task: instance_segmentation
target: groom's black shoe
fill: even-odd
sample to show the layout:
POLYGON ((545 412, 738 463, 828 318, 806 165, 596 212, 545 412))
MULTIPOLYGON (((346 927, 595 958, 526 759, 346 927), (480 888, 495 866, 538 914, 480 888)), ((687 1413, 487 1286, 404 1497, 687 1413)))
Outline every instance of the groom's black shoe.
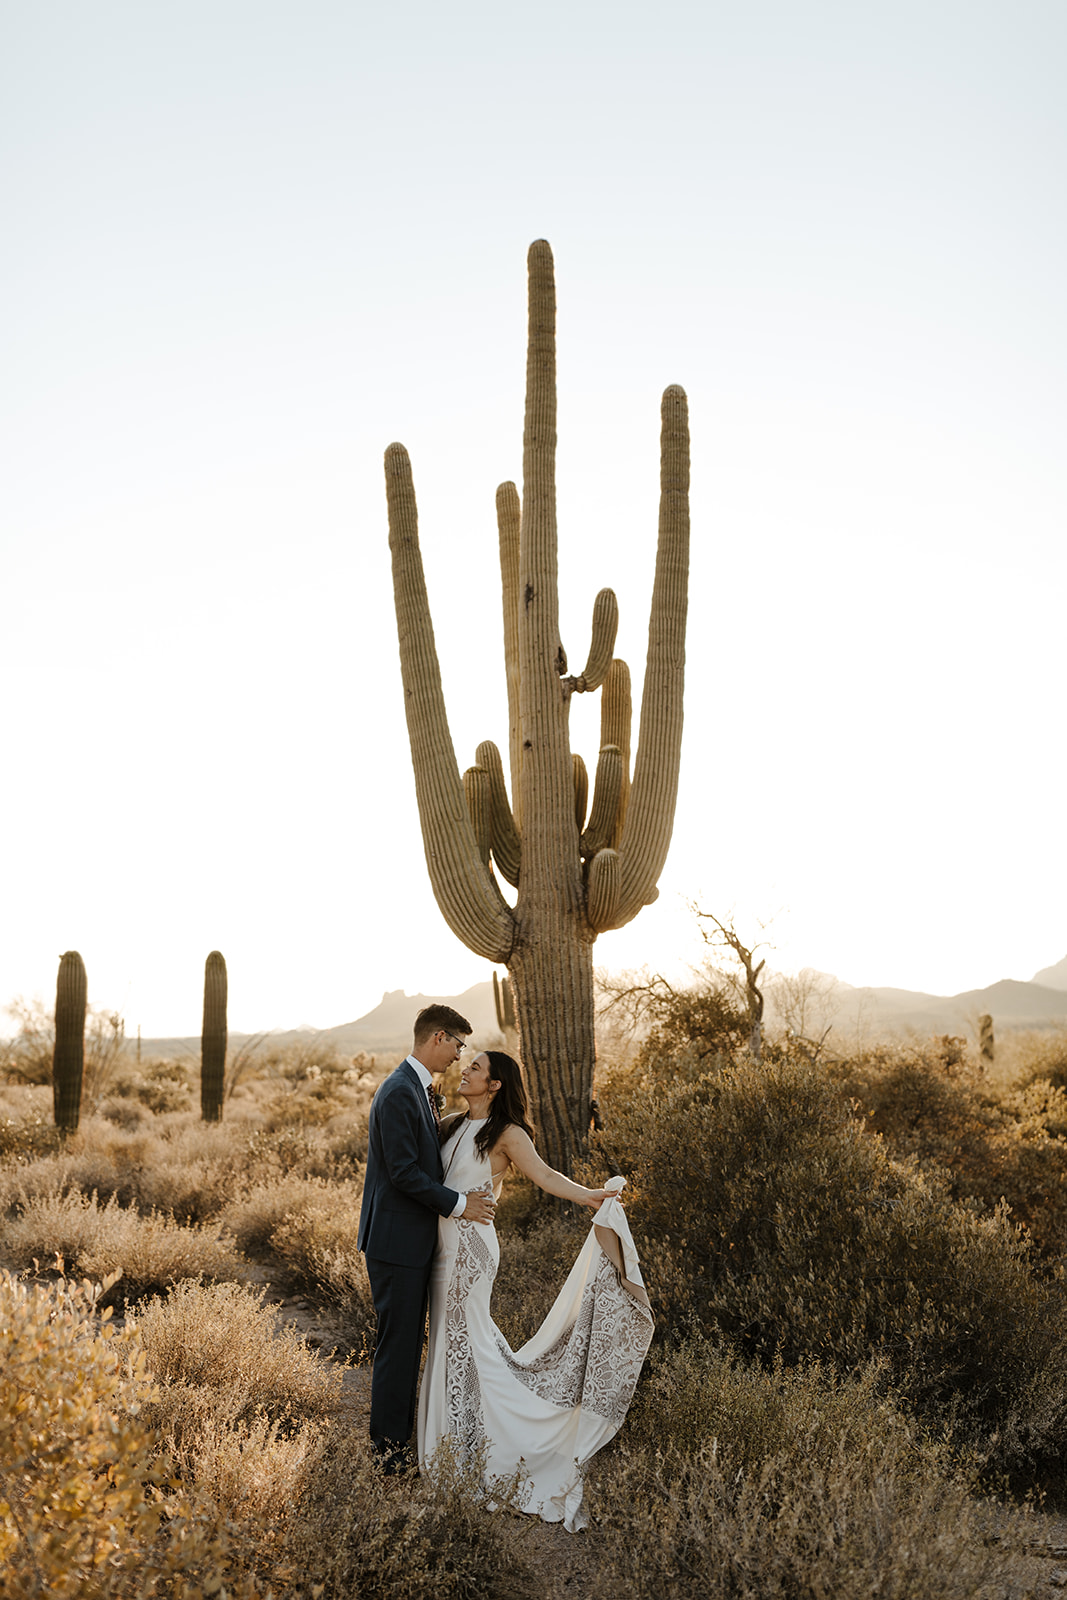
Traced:
POLYGON ((417 1473, 418 1467, 417 1456, 410 1442, 399 1442, 381 1439, 373 1441, 375 1457, 379 1462, 385 1475, 396 1476, 407 1476, 417 1473))

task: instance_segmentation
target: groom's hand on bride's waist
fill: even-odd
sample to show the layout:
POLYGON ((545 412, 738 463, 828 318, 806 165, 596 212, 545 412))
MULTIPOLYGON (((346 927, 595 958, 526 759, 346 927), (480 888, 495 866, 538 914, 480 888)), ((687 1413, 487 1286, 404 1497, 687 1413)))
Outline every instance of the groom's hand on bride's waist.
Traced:
POLYGON ((473 1221, 484 1224, 492 1223, 495 1212, 495 1201, 491 1195, 475 1191, 467 1194, 465 1207, 461 1215, 461 1220, 473 1221))

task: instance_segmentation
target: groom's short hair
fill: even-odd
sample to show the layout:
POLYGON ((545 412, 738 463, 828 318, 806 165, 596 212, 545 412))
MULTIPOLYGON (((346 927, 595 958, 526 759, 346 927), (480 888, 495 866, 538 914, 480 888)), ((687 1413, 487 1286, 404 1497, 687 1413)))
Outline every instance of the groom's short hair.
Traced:
POLYGON ((431 1035, 440 1029, 465 1038, 473 1032, 472 1024, 453 1008, 443 1003, 434 1003, 422 1009, 416 1016, 413 1033, 413 1041, 416 1046, 422 1043, 431 1035))

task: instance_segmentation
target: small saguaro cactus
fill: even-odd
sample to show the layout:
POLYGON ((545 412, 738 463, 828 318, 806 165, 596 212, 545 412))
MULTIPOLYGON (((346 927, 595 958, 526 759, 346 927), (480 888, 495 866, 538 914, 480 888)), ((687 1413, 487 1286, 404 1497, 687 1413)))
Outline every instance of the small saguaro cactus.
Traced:
POLYGON ((228 988, 226 963, 220 951, 212 951, 206 959, 205 968, 201 1066, 201 1112, 203 1121, 217 1122, 222 1120, 227 1039, 227 1010, 228 988))
POLYGON ((630 775, 631 680, 625 663, 613 657, 619 609, 613 591, 603 588, 594 601, 589 655, 580 674, 571 676, 559 632, 555 459, 556 439, 555 286, 551 249, 542 239, 529 250, 529 315, 522 500, 514 483, 501 484, 496 497, 503 604, 503 639, 509 722, 510 802, 499 747, 488 740, 477 747, 476 764, 460 777, 450 734, 422 565, 411 464, 404 446, 393 443, 384 455, 394 590, 407 721, 426 861, 435 897, 449 926, 477 955, 508 967, 532 1106, 547 1160, 564 1171, 586 1147, 594 1066, 593 943, 599 932, 623 926, 655 898, 672 831, 680 761, 689 549, 689 445, 686 395, 677 385, 664 391, 661 410, 659 531, 638 744, 630 775), (588 813, 588 771, 568 743, 571 696, 601 689, 600 746, 588 813), (518 889, 514 906, 502 894, 500 880, 518 889))
POLYGON ((87 977, 84 963, 78 951, 68 951, 61 956, 57 980, 53 1066, 54 1122, 65 1133, 74 1133, 79 1125, 84 1063, 84 1040, 87 1003, 87 977))
POLYGON ((979 1041, 980 1057, 983 1065, 990 1065, 994 1062, 995 1052, 994 1024, 992 1014, 981 1014, 978 1019, 979 1027, 979 1041))

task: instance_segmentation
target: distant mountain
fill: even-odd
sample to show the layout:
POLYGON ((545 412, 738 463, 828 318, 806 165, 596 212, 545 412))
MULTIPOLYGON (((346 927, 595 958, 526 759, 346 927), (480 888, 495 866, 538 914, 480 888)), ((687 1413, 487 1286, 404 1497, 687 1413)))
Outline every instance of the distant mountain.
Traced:
MULTIPOLYGON (((413 1020, 423 1007, 432 1003, 447 1003, 469 1020, 473 1026, 472 1043, 481 1049, 499 1040, 492 983, 487 981, 473 986, 459 996, 408 995, 402 989, 385 993, 379 1005, 360 1019, 323 1030, 305 1028, 270 1033, 268 1042, 275 1047, 307 1042, 313 1038, 332 1044, 344 1055, 394 1053, 400 1058, 411 1048, 413 1020)), ((142 1039, 141 1048, 149 1056, 172 1058, 192 1058, 199 1062, 201 1038, 195 1036, 186 1038, 142 1039)), ((230 1044, 237 1049, 250 1035, 230 1032, 230 1044)))
MULTIPOLYGON (((980 1014, 991 1013, 997 1031, 1067 1026, 1067 958, 1038 974, 1031 983, 1003 980, 990 986, 947 997, 894 988, 857 988, 826 974, 813 974, 819 981, 821 1000, 812 1010, 821 1014, 822 1021, 805 1025, 817 1034, 831 1021, 835 1035, 862 1034, 866 1039, 913 1034, 974 1034, 980 1014)), ((379 1005, 359 1019, 324 1030, 298 1029, 269 1035, 273 1046, 308 1042, 312 1037, 334 1045, 343 1055, 390 1053, 400 1057, 410 1049, 413 1019, 422 1007, 439 1000, 454 1007, 473 1024, 472 1044, 481 1049, 500 1039, 491 982, 483 982, 456 996, 407 995, 402 989, 385 993, 379 1005)), ((199 1059, 201 1040, 197 1037, 142 1040, 142 1047, 148 1055, 199 1059)), ((231 1044, 238 1048, 247 1035, 231 1034, 231 1044)), ((776 1025, 773 1001, 768 1006, 768 1023, 776 1025)))
POLYGON ((833 1021, 834 1032, 845 1034, 859 1032, 868 1037, 883 1035, 952 1033, 966 1035, 975 1031, 978 1017, 985 1012, 992 1015, 995 1029, 1047 1028, 1067 1025, 1067 984, 1062 988, 1003 979, 987 987, 950 996, 939 996, 893 988, 857 988, 839 982, 822 1004, 822 1012, 833 1021))
POLYGON ((361 1018, 324 1031, 317 1036, 333 1043, 344 1053, 397 1050, 405 1054, 411 1047, 413 1022, 418 1012, 428 1004, 447 1003, 469 1020, 473 1026, 472 1044, 483 1045, 499 1038, 492 984, 484 981, 454 997, 418 995, 410 996, 401 990, 387 992, 378 1006, 361 1018))
POLYGON ((1062 960, 1054 965, 1035 973, 1031 982, 1056 990, 1067 990, 1067 955, 1062 960))

